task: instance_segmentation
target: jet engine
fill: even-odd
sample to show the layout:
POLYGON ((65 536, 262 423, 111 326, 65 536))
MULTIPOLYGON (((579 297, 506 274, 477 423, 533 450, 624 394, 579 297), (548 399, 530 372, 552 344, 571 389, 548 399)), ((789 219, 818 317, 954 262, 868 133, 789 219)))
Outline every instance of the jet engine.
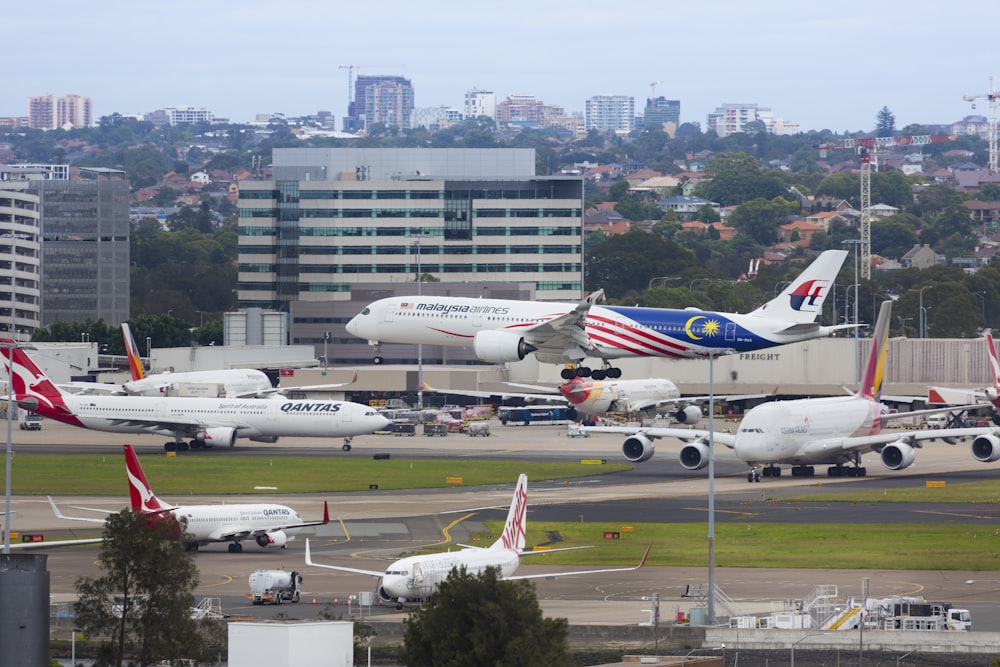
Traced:
POLYGON ((640 463, 649 460, 654 454, 655 449, 652 441, 645 434, 639 433, 627 438, 624 442, 622 448, 622 452, 625 459, 633 463, 640 463))
POLYGON ((901 470, 910 466, 915 461, 915 453, 913 447, 903 440, 900 440, 884 446, 880 454, 882 463, 884 467, 890 470, 901 470))
POLYGON ((709 463, 709 447, 707 443, 702 440, 696 440, 682 447, 679 456, 679 461, 682 467, 688 470, 698 470, 703 468, 709 463))
POLYGON ((697 406, 690 405, 679 409, 673 413, 674 420, 679 423, 694 424, 698 422, 702 417, 702 410, 697 406))
POLYGON ((991 402, 997 400, 998 397, 1000 397, 1000 392, 994 387, 990 387, 985 390, 985 395, 987 399, 991 402))
POLYGON ((523 360, 527 354, 536 350, 537 348, 526 342, 521 336, 504 331, 486 330, 476 334, 473 344, 474 352, 477 358, 483 361, 498 363, 523 360))
POLYGON ((1000 439, 991 434, 987 434, 976 437, 973 441, 971 448, 974 458, 979 461, 984 463, 988 463, 996 461, 1000 458, 1000 439))
POLYGON ((207 447, 228 445, 230 447, 234 447, 237 439, 236 430, 230 427, 212 427, 205 430, 197 435, 196 439, 207 447))
POLYGON ((285 532, 279 530, 256 536, 255 540, 261 548, 272 547, 285 548, 288 541, 288 538, 285 532))

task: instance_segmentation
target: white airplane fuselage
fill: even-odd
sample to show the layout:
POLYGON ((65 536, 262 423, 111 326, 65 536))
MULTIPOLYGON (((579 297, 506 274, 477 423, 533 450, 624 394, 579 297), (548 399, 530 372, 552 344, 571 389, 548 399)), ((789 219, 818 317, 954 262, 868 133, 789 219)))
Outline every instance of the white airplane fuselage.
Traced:
MULTIPOLYGON (((785 331, 796 323, 761 316, 707 311, 593 305, 586 316, 586 332, 594 347, 587 351, 587 356, 608 359, 648 357, 700 358, 721 350, 744 352, 826 336, 832 330, 821 326, 801 327, 790 333, 785 331)), ((485 331, 506 331, 514 340, 525 329, 570 313, 578 304, 455 297, 414 297, 385 298, 370 304, 345 326, 352 335, 375 342, 475 347, 477 335, 485 331)), ((542 362, 559 363, 573 360, 541 349, 536 355, 542 362)))
POLYGON ((390 564, 382 578, 378 592, 381 600, 402 603, 423 600, 431 596, 441 582, 445 580, 454 568, 465 568, 468 573, 475 575, 490 567, 499 568, 501 580, 514 574, 520 563, 519 554, 514 550, 497 548, 465 549, 454 552, 413 556, 400 559, 390 564))
POLYGON ((63 395, 63 401, 73 414, 67 415, 40 407, 36 412, 66 423, 94 430, 122 433, 149 433, 174 436, 178 429, 169 427, 169 423, 200 423, 209 428, 234 428, 238 437, 349 437, 370 433, 385 427, 390 422, 370 407, 346 401, 271 399, 224 399, 193 397, 175 397, 160 399, 148 397, 63 395), (161 419, 164 426, 155 425, 161 419))
MULTIPOLYGON (((170 510, 178 521, 186 520, 186 532, 190 534, 192 543, 224 542, 229 540, 228 536, 235 534, 246 536, 259 531, 274 531, 282 526, 304 523, 299 513, 283 505, 255 503, 248 504, 183 506, 176 507, 170 510)), ((277 546, 284 546, 285 536, 293 536, 300 533, 301 527, 283 529, 271 537, 277 546)))
POLYGON ((633 412, 639 405, 654 405, 659 401, 679 397, 680 394, 675 384, 667 380, 651 378, 633 380, 597 381, 575 380, 559 387, 562 394, 579 411, 588 415, 602 415, 613 409, 633 412))
POLYGON ((253 369, 225 369, 219 370, 160 373, 149 375, 142 379, 126 381, 122 386, 127 394, 139 396, 162 396, 178 389, 180 384, 213 384, 222 386, 227 397, 251 394, 272 389, 272 383, 266 374, 261 371, 253 369))
POLYGON ((746 413, 735 436, 734 452, 740 460, 755 464, 783 463, 796 464, 833 463, 844 460, 843 452, 837 443, 843 438, 877 434, 880 430, 881 403, 855 396, 837 397, 804 399, 766 403, 756 406, 746 413))

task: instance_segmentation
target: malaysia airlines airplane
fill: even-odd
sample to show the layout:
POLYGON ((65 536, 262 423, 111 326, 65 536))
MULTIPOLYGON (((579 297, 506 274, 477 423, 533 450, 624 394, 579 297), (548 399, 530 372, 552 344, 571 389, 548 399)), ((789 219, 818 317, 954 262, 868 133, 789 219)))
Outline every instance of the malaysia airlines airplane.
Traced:
POLYGON ((882 303, 872 342, 872 349, 860 391, 854 395, 769 402, 759 405, 747 412, 735 434, 694 429, 656 428, 592 427, 596 432, 628 433, 622 449, 625 459, 636 463, 648 460, 654 453, 653 438, 670 437, 685 441, 679 456, 682 467, 689 470, 701 469, 708 464, 710 436, 718 443, 733 449, 737 457, 749 465, 748 482, 760 482, 762 465, 764 477, 781 475, 779 464, 792 464, 792 476, 813 476, 815 464, 828 464, 829 477, 864 477, 867 469, 860 465, 862 451, 878 451, 884 468, 902 471, 914 462, 916 449, 924 440, 973 437, 972 451, 974 458, 985 463, 1000 460, 1000 443, 994 428, 964 428, 933 430, 894 430, 888 433, 880 432, 886 422, 918 415, 940 413, 947 409, 934 409, 891 414, 879 400, 885 369, 892 301, 882 303))
POLYGON ((563 378, 591 376, 598 380, 620 378, 621 370, 610 365, 612 359, 636 357, 704 358, 713 355, 752 351, 826 336, 842 326, 822 326, 815 321, 848 251, 831 250, 823 252, 777 297, 747 315, 696 310, 595 305, 604 292, 599 291, 577 304, 454 297, 414 296, 388 298, 372 302, 346 324, 347 331, 357 337, 367 339, 375 349, 374 364, 382 363, 380 343, 401 343, 472 347, 478 360, 497 363, 519 361, 531 352, 543 363, 576 364, 575 368, 563 369, 563 378), (579 363, 588 357, 601 358, 605 367, 592 371, 579 363))
POLYGON ((928 392, 928 403, 947 405, 979 404, 992 406, 991 417, 994 424, 1000 425, 1000 360, 994 340, 988 331, 984 336, 984 343, 986 347, 992 375, 992 386, 972 391, 949 387, 929 387, 928 392))
POLYGON ((648 548, 637 566, 629 567, 514 576, 522 556, 585 548, 578 547, 525 552, 527 493, 527 475, 520 474, 502 534, 490 547, 484 548, 465 546, 460 551, 404 557, 391 563, 384 572, 315 563, 311 558, 310 541, 306 540, 306 565, 371 576, 381 580, 376 593, 383 602, 395 602, 400 610, 407 603, 419 603, 431 597, 439 584, 446 579, 453 569, 464 569, 473 575, 492 567, 499 569, 499 578, 508 580, 561 577, 566 576, 631 571, 641 568, 647 560, 650 548, 648 548))
POLYGON ((486 398, 493 396, 504 398, 520 398, 531 401, 543 401, 567 404, 571 409, 569 419, 577 421, 586 416, 602 416, 615 411, 653 415, 659 407, 672 406, 671 418, 680 423, 696 423, 702 416, 701 408, 691 403, 707 401, 709 397, 681 397, 677 386, 669 380, 656 378, 629 380, 593 380, 575 377, 557 387, 508 383, 513 387, 533 389, 534 393, 509 391, 493 392, 486 391, 439 389, 424 384, 423 391, 486 398))
POLYGON ((12 340, 0 340, 4 362, 12 378, 15 399, 20 407, 70 425, 93 430, 120 433, 158 434, 173 437, 165 446, 166 451, 196 449, 218 445, 234 446, 238 437, 273 444, 280 436, 342 438, 371 433, 386 427, 390 421, 368 406, 346 401, 326 400, 234 399, 210 398, 80 395, 62 393, 12 340))
MULTIPOLYGON (((152 490, 132 445, 125 444, 124 451, 132 510, 143 515, 159 515, 170 513, 186 528, 183 538, 188 549, 193 550, 210 543, 229 543, 228 550, 231 554, 243 551, 242 540, 253 540, 262 548, 275 547, 284 548, 302 528, 327 524, 329 520, 328 506, 324 500, 324 515, 322 520, 305 522, 296 511, 284 505, 267 503, 199 505, 171 505, 158 498, 152 490)), ((104 519, 67 516, 61 513, 50 496, 49 503, 58 519, 104 523, 104 519)))

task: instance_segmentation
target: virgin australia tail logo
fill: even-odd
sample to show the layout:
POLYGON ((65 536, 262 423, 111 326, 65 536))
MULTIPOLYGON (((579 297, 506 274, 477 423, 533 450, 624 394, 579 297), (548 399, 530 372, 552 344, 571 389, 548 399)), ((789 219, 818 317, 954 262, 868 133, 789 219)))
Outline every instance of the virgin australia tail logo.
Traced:
POLYGON ((805 282, 794 290, 789 296, 792 309, 799 311, 815 311, 817 308, 817 300, 821 300, 825 295, 825 289, 827 288, 829 281, 814 280, 810 280, 805 282))

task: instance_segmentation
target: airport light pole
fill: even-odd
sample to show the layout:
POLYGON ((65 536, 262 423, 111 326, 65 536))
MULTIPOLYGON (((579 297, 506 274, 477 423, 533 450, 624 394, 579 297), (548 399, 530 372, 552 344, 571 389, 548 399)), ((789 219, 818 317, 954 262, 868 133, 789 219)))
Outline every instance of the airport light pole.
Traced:
POLYGON ((16 261, 17 247, 16 240, 29 238, 26 234, 4 233, 0 237, 11 240, 10 255, 11 270, 10 283, 11 296, 10 301, 10 336, 11 342, 7 345, 8 361, 7 432, 5 456, 5 513, 3 529, 3 555, 10 555, 11 494, 11 472, 12 444, 13 386, 13 352, 17 348, 16 335, 16 261))
POLYGON ((709 481, 708 494, 709 498, 708 527, 708 551, 709 591, 706 613, 708 623, 712 625, 716 624, 715 603, 716 593, 714 576, 715 504, 714 483, 715 479, 714 460, 715 445, 714 432, 714 361, 716 356, 733 353, 734 349, 723 349, 709 352, 709 458, 708 465, 709 481))
POLYGON ((794 667, 795 663, 794 652, 795 645, 801 642, 810 637, 815 636, 823 636, 831 634, 830 632, 822 632, 820 633, 810 633, 805 635, 794 642, 790 646, 790 663, 791 667, 794 667))
POLYGON ((923 304, 923 293, 925 289, 934 287, 934 285, 926 285, 918 289, 919 295, 920 333, 919 338, 927 338, 927 319, 926 310, 923 304))
MULTIPOLYGON (((424 386, 423 379, 423 364, 422 343, 418 343, 418 377, 417 400, 417 410, 423 409, 423 390, 424 386)), ((421 239, 423 235, 423 229, 420 234, 413 236, 417 260, 417 294, 418 298, 422 296, 422 277, 421 254, 421 239)))
POLYGON ((659 283, 661 287, 664 286, 668 283, 675 280, 680 280, 683 276, 661 276, 653 278, 649 281, 647 289, 651 289, 655 283, 659 283))

